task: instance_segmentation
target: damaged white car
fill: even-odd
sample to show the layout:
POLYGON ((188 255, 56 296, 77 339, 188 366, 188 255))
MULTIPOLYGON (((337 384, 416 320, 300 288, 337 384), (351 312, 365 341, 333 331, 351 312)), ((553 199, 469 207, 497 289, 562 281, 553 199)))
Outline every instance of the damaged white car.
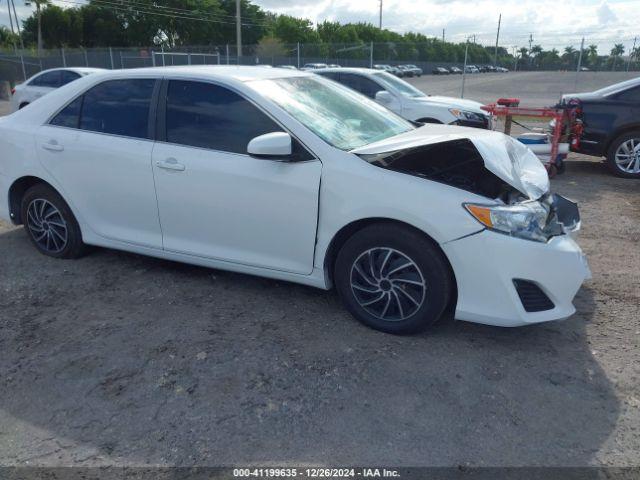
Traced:
POLYGON ((22 225, 36 249, 55 258, 79 258, 88 244, 130 251, 163 258, 337 290, 349 311, 359 320, 376 329, 396 333, 414 332, 431 325, 450 307, 457 319, 503 326, 513 326, 566 318, 575 311, 571 301, 589 272, 585 258, 571 235, 581 225, 576 204, 551 193, 545 169, 527 148, 499 133, 469 128, 428 125, 419 128, 350 89, 308 73, 255 67, 178 67, 96 73, 57 90, 29 107, 0 120, 0 216, 22 225))

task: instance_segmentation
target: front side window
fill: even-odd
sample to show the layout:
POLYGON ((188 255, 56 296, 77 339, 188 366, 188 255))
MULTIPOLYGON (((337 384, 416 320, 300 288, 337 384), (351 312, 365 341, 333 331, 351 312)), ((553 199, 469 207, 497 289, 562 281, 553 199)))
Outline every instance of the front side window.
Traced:
POLYGON ((331 145, 344 150, 350 150, 415 129, 412 124, 374 102, 338 84, 316 76, 304 76, 246 82, 248 86, 275 103, 318 136, 331 145))
POLYGON ((61 78, 61 71, 54 71, 42 74, 32 80, 29 84, 31 86, 43 87, 52 88, 57 88, 60 86, 61 78))
POLYGON ((340 73, 340 83, 359 92, 368 97, 374 99, 377 92, 384 90, 384 88, 368 78, 362 75, 347 73, 340 73))
POLYGON ((374 74, 379 81, 397 91, 404 96, 412 98, 425 97, 425 93, 422 92, 414 87, 410 84, 392 75, 385 72, 376 72, 374 74))
POLYGON ((79 124, 80 129, 96 132, 138 138, 149 138, 149 132, 148 123, 151 100, 155 83, 155 79, 124 79, 104 82, 85 92, 79 124))
POLYGON ((251 103, 236 93, 217 85, 201 82, 200 81, 169 81, 166 104, 166 141, 173 143, 221 151, 246 154, 248 143, 256 136, 282 130, 279 126, 251 103))

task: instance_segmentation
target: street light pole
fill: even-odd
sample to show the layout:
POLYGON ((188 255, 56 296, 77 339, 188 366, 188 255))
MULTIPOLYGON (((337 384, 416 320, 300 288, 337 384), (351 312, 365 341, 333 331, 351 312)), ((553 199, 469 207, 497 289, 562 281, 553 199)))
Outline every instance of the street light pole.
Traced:
POLYGON ((466 77, 466 71, 468 55, 469 37, 467 37, 465 49, 465 53, 463 70, 462 77, 461 98, 464 98, 464 94, 466 77))
POLYGON ((501 23, 501 15, 500 13, 499 18, 497 32, 495 49, 494 62, 494 67, 498 67, 497 66, 498 46, 501 23))
POLYGON ((383 0, 379 0, 379 28, 381 31, 382 27, 382 14, 383 4, 383 0))

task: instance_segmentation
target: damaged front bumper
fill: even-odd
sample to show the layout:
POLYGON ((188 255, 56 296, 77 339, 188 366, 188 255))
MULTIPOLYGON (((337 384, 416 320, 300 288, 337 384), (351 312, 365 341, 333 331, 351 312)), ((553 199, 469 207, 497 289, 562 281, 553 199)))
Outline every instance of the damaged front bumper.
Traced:
POLYGON ((545 243, 524 240, 488 230, 446 243, 442 247, 450 262, 455 273, 458 295, 455 318, 480 323, 499 326, 518 326, 567 318, 576 312, 572 302, 575 295, 584 281, 592 277, 585 256, 572 237, 579 228, 579 219, 569 233, 555 236, 545 243))

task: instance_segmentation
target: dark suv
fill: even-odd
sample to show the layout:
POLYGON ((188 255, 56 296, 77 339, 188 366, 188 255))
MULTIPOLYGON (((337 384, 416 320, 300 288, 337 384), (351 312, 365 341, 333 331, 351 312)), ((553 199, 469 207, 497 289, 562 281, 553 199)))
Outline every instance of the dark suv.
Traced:
POLYGON ((599 156, 606 156, 608 165, 612 172, 619 176, 630 178, 640 178, 640 77, 600 89, 595 92, 563 95, 560 103, 572 105, 576 108, 576 118, 582 122, 582 132, 572 138, 571 149, 576 152, 588 155, 599 156))

